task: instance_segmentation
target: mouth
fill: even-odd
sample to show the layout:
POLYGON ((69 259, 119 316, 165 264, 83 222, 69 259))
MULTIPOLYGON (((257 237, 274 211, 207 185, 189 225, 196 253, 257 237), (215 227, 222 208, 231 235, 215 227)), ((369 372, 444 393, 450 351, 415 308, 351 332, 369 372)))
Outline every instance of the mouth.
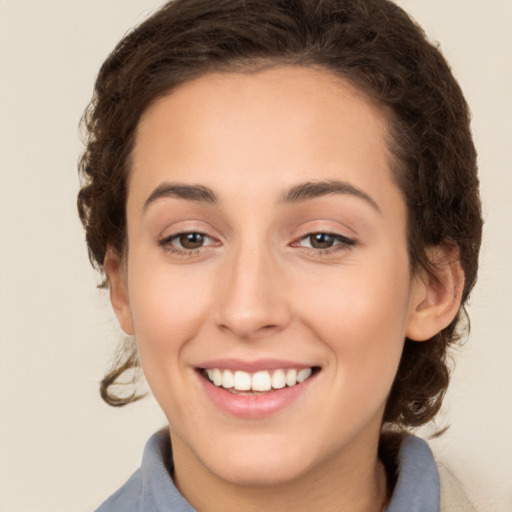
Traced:
POLYGON ((319 372, 321 368, 313 366, 314 367, 288 368, 278 368, 271 370, 261 370, 253 372, 218 368, 208 368, 198 369, 201 375, 217 388, 221 388, 234 394, 245 395, 254 395, 267 394, 287 388, 293 388, 298 386, 308 380, 315 374, 319 372))
POLYGON ((293 404, 313 396, 312 390, 317 389, 318 375, 322 371, 322 367, 284 360, 270 359, 260 359, 256 361, 230 359, 217 359, 199 364, 195 369, 205 395, 214 406, 223 414, 245 420, 262 420, 286 410, 295 411, 293 404))

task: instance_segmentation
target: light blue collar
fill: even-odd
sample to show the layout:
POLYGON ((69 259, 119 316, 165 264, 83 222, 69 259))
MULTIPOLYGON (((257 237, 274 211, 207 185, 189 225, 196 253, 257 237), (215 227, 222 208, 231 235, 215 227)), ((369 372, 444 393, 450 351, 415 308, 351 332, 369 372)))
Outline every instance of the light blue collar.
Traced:
MULTIPOLYGON (((196 512, 179 492, 171 477, 172 469, 172 456, 168 429, 156 433, 148 441, 144 450, 141 467, 126 483, 95 512, 196 512)), ((414 436, 404 438, 398 453, 398 477, 392 498, 384 512, 439 512, 439 477, 433 456, 426 442, 414 436)))

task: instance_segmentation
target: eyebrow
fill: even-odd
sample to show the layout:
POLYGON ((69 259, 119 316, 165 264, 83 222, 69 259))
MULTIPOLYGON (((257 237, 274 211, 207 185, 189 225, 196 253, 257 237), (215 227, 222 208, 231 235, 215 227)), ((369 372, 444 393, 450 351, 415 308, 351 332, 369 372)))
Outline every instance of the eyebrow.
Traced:
POLYGON ((335 180, 327 180, 325 181, 315 181, 302 183, 294 186, 284 193, 281 198, 280 202, 285 203, 295 203, 330 195, 337 195, 337 194, 354 196, 365 201, 374 209, 378 212, 382 213, 378 205, 367 193, 347 182, 335 180))
POLYGON ((213 191, 207 187, 199 185, 192 185, 177 183, 162 183, 151 193, 145 202, 143 208, 144 212, 150 205, 160 199, 165 198, 172 198, 183 199, 196 202, 204 202, 214 204, 218 202, 217 198, 213 191))
MULTIPOLYGON (((337 194, 354 196, 363 200, 369 204, 372 208, 381 213, 379 206, 370 196, 360 189, 347 182, 335 180, 327 180, 323 181, 312 181, 299 184, 293 186, 282 194, 279 201, 281 203, 289 204, 301 202, 329 195, 335 195, 337 194)), ((144 203, 143 212, 153 203, 162 198, 174 198, 197 202, 205 202, 211 204, 219 203, 217 197, 211 189, 205 186, 199 185, 192 185, 180 183, 170 183, 166 182, 156 187, 144 203)))

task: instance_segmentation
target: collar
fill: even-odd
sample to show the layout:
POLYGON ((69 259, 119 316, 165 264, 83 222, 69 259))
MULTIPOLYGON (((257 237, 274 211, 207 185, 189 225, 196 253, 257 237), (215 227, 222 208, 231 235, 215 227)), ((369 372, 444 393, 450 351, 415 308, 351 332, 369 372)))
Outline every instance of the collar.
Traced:
MULTIPOLYGON (((126 483, 99 508, 96 512, 196 512, 179 492, 172 479, 173 463, 168 429, 164 429, 153 435, 148 441, 144 450, 141 467, 126 483)), ((439 512, 439 502, 440 490, 438 473, 432 453, 426 442, 414 436, 408 436, 401 442, 397 458, 398 476, 391 500, 383 512, 439 512)))
POLYGON ((440 490, 439 476, 432 452, 425 441, 415 436, 406 436, 402 442, 398 454, 398 476, 390 502, 383 512, 439 512, 440 490))

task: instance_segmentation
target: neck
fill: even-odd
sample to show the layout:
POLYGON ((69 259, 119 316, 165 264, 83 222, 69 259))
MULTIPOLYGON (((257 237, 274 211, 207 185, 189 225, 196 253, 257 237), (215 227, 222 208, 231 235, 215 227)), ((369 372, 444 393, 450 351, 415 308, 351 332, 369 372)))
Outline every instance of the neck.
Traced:
POLYGON ((184 457, 181 449, 173 446, 175 469, 174 480, 181 493, 198 512, 232 512, 242 510, 249 512, 254 512, 263 510, 304 512, 314 510, 325 512, 381 512, 388 500, 386 473, 383 464, 377 457, 378 438, 373 446, 366 444, 351 446, 350 452, 323 462, 320 468, 313 468, 293 480, 282 483, 259 485, 238 484, 221 479, 207 470, 204 465, 189 453, 184 457))

